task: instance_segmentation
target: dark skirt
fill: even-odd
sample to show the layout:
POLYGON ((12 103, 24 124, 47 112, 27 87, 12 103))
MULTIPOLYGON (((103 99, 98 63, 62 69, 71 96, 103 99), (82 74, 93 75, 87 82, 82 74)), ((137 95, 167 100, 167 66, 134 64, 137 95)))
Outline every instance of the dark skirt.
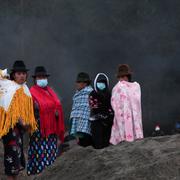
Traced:
POLYGON ((95 149, 99 149, 109 146, 109 142, 111 133, 112 124, 112 120, 103 120, 99 119, 99 120, 92 121, 91 124, 92 141, 93 146, 95 149))
POLYGON ((39 108, 38 103, 35 103, 35 110, 34 108, 35 115, 36 121, 37 119, 38 127, 39 127, 37 131, 33 133, 31 137, 30 137, 28 153, 28 157, 27 172, 28 175, 32 175, 39 174, 48 166, 52 165, 55 160, 56 159, 58 150, 57 145, 57 135, 53 134, 52 134, 45 138, 46 137, 42 137, 40 130, 40 123, 39 108))
POLYGON ((21 126, 17 125, 15 128, 10 130, 8 134, 3 137, 4 153, 4 160, 5 174, 8 176, 17 176, 21 170, 25 169, 25 160, 23 150, 23 130, 21 126))
POLYGON ((33 175, 41 173, 46 167, 52 165, 56 158, 57 154, 57 149, 58 151, 57 144, 57 136, 55 135, 51 135, 47 138, 42 137, 40 131, 38 130, 31 136, 29 144, 28 156, 27 173, 29 175, 33 175))

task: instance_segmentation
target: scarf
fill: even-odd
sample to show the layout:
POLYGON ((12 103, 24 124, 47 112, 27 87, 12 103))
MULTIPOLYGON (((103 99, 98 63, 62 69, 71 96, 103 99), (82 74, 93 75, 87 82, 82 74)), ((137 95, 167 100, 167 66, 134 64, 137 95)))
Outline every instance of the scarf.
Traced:
POLYGON ((30 128, 30 132, 33 133, 37 128, 37 126, 36 121, 34 117, 33 102, 32 97, 26 84, 20 85, 13 81, 3 78, 2 74, 1 73, 0 80, 0 138, 1 138, 9 132, 9 130, 14 128, 17 123, 21 120, 21 123, 25 126, 29 126, 30 128))
POLYGON ((35 85, 31 87, 30 91, 32 95, 34 101, 38 103, 39 107, 40 117, 40 128, 41 134, 43 137, 47 137, 51 134, 55 134, 58 135, 61 141, 64 141, 64 121, 63 112, 62 108, 61 103, 54 91, 49 87, 47 86, 46 88, 42 88, 36 85, 35 85), (58 112, 58 116, 54 115, 58 112))

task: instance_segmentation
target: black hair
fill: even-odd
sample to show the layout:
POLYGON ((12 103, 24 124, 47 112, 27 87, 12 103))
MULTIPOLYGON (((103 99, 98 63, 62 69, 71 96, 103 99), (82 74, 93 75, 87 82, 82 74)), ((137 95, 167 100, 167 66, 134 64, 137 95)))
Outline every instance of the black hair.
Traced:
MULTIPOLYGON (((15 80, 14 76, 17 71, 12 71, 10 74, 10 80, 14 80, 13 81, 15 80)), ((26 78, 27 80, 28 75, 27 71, 26 73, 27 77, 26 78)))
POLYGON ((127 76, 127 77, 130 83, 131 81, 132 83, 132 75, 130 74, 128 75, 127 76))
POLYGON ((91 81, 76 81, 76 83, 86 83, 88 87, 90 84, 91 86, 91 81))
POLYGON ((10 80, 15 80, 14 77, 15 72, 11 72, 10 75, 10 80))
POLYGON ((86 82, 87 86, 91 85, 91 81, 86 81, 85 84, 86 82))

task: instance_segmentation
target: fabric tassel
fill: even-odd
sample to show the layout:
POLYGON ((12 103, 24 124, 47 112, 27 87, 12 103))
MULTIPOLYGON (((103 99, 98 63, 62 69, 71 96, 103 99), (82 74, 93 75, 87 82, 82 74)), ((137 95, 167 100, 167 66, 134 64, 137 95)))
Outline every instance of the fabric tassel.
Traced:
POLYGON ((16 124, 20 121, 21 121, 24 126, 29 126, 30 128, 30 132, 33 133, 37 128, 37 124, 35 119, 34 116, 33 104, 32 97, 28 96, 24 93, 23 87, 17 90, 13 97, 10 105, 7 111, 4 108, 0 107, 0 138, 7 134, 11 128, 13 129, 16 124))

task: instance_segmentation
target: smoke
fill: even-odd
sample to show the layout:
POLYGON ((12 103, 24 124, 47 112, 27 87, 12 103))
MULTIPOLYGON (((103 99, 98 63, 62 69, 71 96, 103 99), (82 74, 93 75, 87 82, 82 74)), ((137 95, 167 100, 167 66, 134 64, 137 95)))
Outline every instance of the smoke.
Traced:
POLYGON ((179 50, 180 41, 179 22, 180 16, 178 7, 180 2, 176 0, 172 2, 165 0, 163 2, 159 0, 154 1, 150 0, 129 1, 123 0, 93 0, 89 1, 83 0, 13 0, 0 1, 1 5, 0 10, 0 64, 1 68, 11 68, 13 63, 17 59, 23 59, 30 70, 28 84, 32 86, 32 81, 31 76, 36 65, 44 65, 51 75, 50 79, 50 83, 61 99, 64 109, 66 120, 68 122, 69 115, 71 108, 73 94, 75 90, 75 81, 77 73, 83 71, 88 72, 93 79, 98 72, 105 72, 109 77, 111 81, 111 87, 113 87, 117 81, 115 76, 118 64, 127 63, 131 66, 134 72, 133 79, 139 82, 142 88, 143 122, 146 135, 150 135, 154 125, 159 122, 167 133, 169 128, 176 120, 180 119, 180 98, 179 94, 180 86, 179 78, 180 79, 179 71, 180 66, 179 59, 180 55, 179 50))

